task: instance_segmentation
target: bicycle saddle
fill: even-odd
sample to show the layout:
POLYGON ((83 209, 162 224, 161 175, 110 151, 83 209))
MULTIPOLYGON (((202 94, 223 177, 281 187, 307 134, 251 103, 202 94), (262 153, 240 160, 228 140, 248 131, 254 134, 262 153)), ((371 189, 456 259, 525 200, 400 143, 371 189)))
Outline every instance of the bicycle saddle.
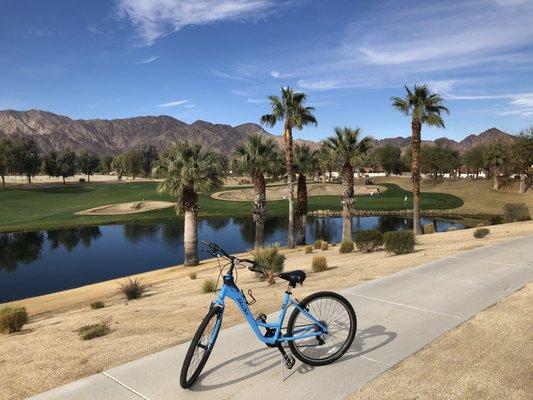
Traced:
POLYGON ((287 281, 289 281, 290 286, 295 287, 297 283, 302 284, 306 278, 306 275, 304 271, 300 270, 295 270, 293 271, 283 272, 278 275, 278 277, 287 281))

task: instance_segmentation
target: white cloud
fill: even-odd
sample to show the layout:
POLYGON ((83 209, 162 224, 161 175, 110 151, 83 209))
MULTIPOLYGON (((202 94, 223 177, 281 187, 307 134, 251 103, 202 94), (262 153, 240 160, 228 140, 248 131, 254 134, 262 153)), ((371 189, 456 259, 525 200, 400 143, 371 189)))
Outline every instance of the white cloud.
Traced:
POLYGON ((141 64, 146 64, 151 63, 158 59, 158 56, 153 56, 142 60, 137 63, 141 64))
POLYGON ((92 23, 91 23, 86 26, 87 30, 94 34, 102 35, 104 33, 96 24, 92 23))
POLYGON ((247 101, 250 103, 256 104, 260 103, 264 103, 268 101, 265 99, 261 99, 247 98, 247 101))
POLYGON ((248 92, 244 90, 237 89, 233 89, 232 88, 231 93, 238 96, 248 96, 248 92))
POLYGON ((197 106, 193 104, 185 104, 184 107, 187 108, 192 109, 190 108, 194 108, 197 106))
POLYGON ((119 0, 116 10, 117 17, 128 19, 135 28, 143 45, 151 45, 158 39, 190 25, 203 25, 225 20, 245 20, 256 19, 264 16, 279 6, 279 2, 272 0, 141 0, 119 0))
POLYGON ((270 73, 271 76, 275 78, 280 78, 281 76, 280 72, 275 70, 272 70, 270 73))
POLYGON ((172 107, 182 105, 189 102, 188 98, 184 100, 178 100, 170 102, 164 103, 157 105, 157 107, 172 107))

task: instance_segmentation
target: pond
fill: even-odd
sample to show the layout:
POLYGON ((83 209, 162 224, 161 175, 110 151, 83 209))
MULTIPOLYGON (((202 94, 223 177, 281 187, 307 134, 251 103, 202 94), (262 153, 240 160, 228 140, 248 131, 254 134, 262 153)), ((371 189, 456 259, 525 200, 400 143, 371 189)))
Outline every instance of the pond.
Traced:
MULTIPOLYGON (((158 223, 112 225, 56 230, 0 234, 0 303, 59 291, 183 263, 183 219, 158 223)), ((253 247, 255 228, 250 217, 200 219, 199 224, 199 238, 216 242, 229 252, 241 252, 253 247)), ((312 244, 316 238, 338 243, 341 238, 342 218, 309 217, 307 228, 307 241, 312 244)), ((384 232, 412 228, 412 219, 399 217, 353 217, 353 231, 376 228, 384 232)), ((268 217, 265 224, 265 242, 286 244, 287 217, 268 217)), ((445 231, 451 226, 465 228, 462 224, 450 220, 423 218, 422 224, 433 222, 438 231, 445 231)), ((199 252, 200 259, 210 257, 205 253, 199 252)))

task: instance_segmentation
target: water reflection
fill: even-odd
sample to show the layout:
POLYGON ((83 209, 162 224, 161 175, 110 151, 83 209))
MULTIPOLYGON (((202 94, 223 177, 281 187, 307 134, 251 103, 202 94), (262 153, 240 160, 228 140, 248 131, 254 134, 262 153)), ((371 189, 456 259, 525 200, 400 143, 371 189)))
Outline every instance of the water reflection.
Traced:
MULTIPOLYGON (((90 227, 22 233, 0 234, 0 302, 8 301, 52 292, 183 263, 183 220, 176 219, 160 223, 144 223, 90 227), (32 267, 21 268, 21 264, 32 267)), ((241 252, 253 247, 255 236, 255 225, 250 217, 201 219, 198 224, 199 238, 218 242, 229 252, 241 252)), ((312 243, 316 238, 332 242, 340 242, 342 233, 342 218, 308 217, 307 242, 312 243)), ((378 229, 382 232, 412 228, 412 221, 406 218, 382 216, 353 218, 352 224, 354 233, 364 229, 378 229)), ((265 243, 287 243, 287 218, 271 216, 265 219, 265 243)), ((422 218, 422 223, 434 222, 437 231, 445 231, 451 226, 463 228, 462 224, 447 220, 422 218)), ((201 259, 209 256, 204 253, 199 253, 201 259)))

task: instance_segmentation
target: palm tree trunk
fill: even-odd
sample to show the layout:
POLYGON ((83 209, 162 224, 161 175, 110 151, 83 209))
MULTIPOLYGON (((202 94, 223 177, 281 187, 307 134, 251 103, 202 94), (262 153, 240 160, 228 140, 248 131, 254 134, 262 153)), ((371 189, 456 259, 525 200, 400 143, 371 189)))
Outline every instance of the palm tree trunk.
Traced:
POLYGON ((418 120, 413 120, 411 126, 412 124, 412 175, 413 197, 413 231, 415 235, 420 235, 422 234, 420 218, 420 158, 421 136, 421 124, 418 120))
POLYGON ((298 245, 306 245, 306 228, 308 208, 308 201, 306 179, 305 175, 300 173, 298 177, 297 193, 297 197, 296 218, 298 226, 298 245))
POLYGON ((526 174, 522 173, 520 175, 520 179, 519 194, 524 194, 526 191, 526 174))
POLYGON ((264 242, 264 220, 266 212, 266 185, 264 175, 262 171, 258 171, 253 174, 254 192, 254 198, 251 209, 252 217, 255 223, 255 248, 262 246, 264 242))
POLYGON ((342 211, 343 225, 342 240, 345 241, 345 240, 350 241, 352 240, 352 232, 351 219, 353 210, 354 198, 354 184, 353 169, 350 163, 346 163, 342 169, 342 178, 341 197, 342 211))
POLYGON ((288 210, 288 233, 287 246, 289 249, 294 248, 294 175, 293 154, 293 150, 292 127, 290 121, 286 119, 284 135, 285 145, 285 156, 287 176, 288 198, 289 205, 288 210))
POLYGON ((197 225, 198 203, 198 197, 193 188, 185 187, 183 191, 181 209, 184 215, 184 253, 185 257, 184 264, 186 266, 194 266, 199 264, 197 247, 198 243, 197 225))

